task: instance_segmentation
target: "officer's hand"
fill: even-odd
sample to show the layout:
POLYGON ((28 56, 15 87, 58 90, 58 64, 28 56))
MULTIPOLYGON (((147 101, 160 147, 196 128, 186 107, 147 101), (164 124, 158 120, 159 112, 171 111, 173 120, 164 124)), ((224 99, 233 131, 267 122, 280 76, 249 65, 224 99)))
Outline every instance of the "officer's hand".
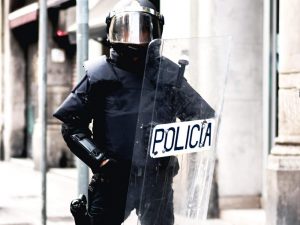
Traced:
POLYGON ((103 161, 102 161, 100 165, 100 167, 102 167, 106 165, 110 160, 111 159, 107 159, 103 161))
POLYGON ((102 176, 108 177, 113 176, 114 172, 118 169, 116 168, 117 166, 117 161, 115 159, 109 158, 104 160, 103 160, 100 164, 99 168, 94 172, 102 174, 102 176))
POLYGON ((115 163, 116 165, 116 160, 107 156, 105 153, 99 153, 97 156, 97 161, 98 161, 92 169, 93 173, 99 173, 109 169, 110 167, 114 167, 115 163))
POLYGON ((100 163, 100 170, 103 170, 107 168, 108 167, 113 167, 115 166, 117 162, 116 160, 111 158, 108 158, 106 159, 101 162, 100 163))

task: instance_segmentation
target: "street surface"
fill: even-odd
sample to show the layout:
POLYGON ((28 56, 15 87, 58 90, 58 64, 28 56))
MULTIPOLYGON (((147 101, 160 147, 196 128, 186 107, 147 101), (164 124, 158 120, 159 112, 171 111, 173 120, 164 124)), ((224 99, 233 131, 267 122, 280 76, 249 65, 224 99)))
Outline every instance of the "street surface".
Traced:
MULTIPOLYGON (((41 173, 34 169, 32 160, 24 159, 12 159, 8 162, 0 161, 0 225, 41 225, 41 173)), ((73 219, 69 211, 69 205, 71 200, 77 197, 77 172, 75 168, 69 169, 51 169, 47 175, 47 215, 48 213, 47 225, 74 225, 73 219)), ((261 210, 228 210, 221 213, 222 219, 209 220, 202 225, 264 225, 264 212, 261 210)), ((179 224, 182 225, 189 225, 187 224, 179 224)))

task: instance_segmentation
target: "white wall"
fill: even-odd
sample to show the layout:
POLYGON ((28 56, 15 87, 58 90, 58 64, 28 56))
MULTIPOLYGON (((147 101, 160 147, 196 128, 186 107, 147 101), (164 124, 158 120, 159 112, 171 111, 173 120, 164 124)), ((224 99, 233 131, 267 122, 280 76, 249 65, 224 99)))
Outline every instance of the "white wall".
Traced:
POLYGON ((161 3, 161 11, 165 16, 165 23, 164 38, 173 37, 216 36, 232 35, 231 58, 229 69, 229 76, 225 100, 222 122, 222 128, 220 131, 220 148, 218 151, 219 165, 218 170, 218 180, 220 197, 248 196, 257 196, 261 194, 262 188, 262 159, 263 155, 262 148, 262 50, 263 16, 263 0, 190 0, 186 1, 176 0, 163 0, 161 3))
POLYGON ((163 34, 163 38, 170 38, 189 37, 190 35, 190 5, 190 1, 174 0, 162 0, 160 4, 161 6, 161 13, 164 15, 165 19, 165 24, 163 34))
POLYGON ((215 35, 221 35, 227 33, 231 35, 233 39, 227 91, 225 96, 224 115, 223 119, 224 125, 220 138, 222 143, 222 147, 219 152, 219 188, 221 196, 256 195, 261 194, 262 188, 262 158, 263 154, 262 139, 262 74, 263 8, 263 0, 246 0, 242 1, 234 0, 227 0, 225 1, 215 0, 215 7, 217 15, 215 22, 215 35))

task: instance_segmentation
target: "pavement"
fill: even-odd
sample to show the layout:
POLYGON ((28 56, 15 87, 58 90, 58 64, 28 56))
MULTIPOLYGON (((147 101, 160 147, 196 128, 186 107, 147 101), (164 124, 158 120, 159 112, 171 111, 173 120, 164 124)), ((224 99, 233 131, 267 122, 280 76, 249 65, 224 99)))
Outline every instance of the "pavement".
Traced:
MULTIPOLYGON (((34 170, 33 162, 29 159, 12 159, 9 161, 0 161, 0 225, 41 225, 41 208, 42 204, 41 193, 41 172, 34 170)), ((72 168, 62 169, 50 169, 47 175, 47 225, 74 225, 73 219, 69 211, 69 205, 71 200, 77 196, 77 170, 72 168)), ((206 220, 200 225, 265 225, 265 216, 263 210, 255 209, 250 210, 226 210, 221 212, 221 219, 206 220)), ((179 224, 182 225, 190 225, 188 224, 179 224)))

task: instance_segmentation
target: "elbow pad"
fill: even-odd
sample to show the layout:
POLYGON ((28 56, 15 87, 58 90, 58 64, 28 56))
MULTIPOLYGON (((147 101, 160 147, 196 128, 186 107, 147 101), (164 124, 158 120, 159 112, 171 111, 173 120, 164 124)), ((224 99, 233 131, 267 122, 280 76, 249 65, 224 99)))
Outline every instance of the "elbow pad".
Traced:
POLYGON ((97 171, 99 169, 102 162, 107 159, 105 156, 104 152, 101 151, 94 143, 92 139, 85 134, 83 133, 76 133, 78 134, 73 134, 70 136, 74 144, 78 145, 72 149, 71 147, 71 151, 79 158, 93 170, 93 172, 97 171))
POLYGON ((99 170, 100 168, 101 163, 106 160, 106 158, 104 152, 99 149, 96 145, 91 137, 91 133, 89 129, 80 128, 72 127, 71 125, 63 124, 62 127, 62 134, 65 141, 73 154, 74 154, 80 159, 95 172, 99 170))

